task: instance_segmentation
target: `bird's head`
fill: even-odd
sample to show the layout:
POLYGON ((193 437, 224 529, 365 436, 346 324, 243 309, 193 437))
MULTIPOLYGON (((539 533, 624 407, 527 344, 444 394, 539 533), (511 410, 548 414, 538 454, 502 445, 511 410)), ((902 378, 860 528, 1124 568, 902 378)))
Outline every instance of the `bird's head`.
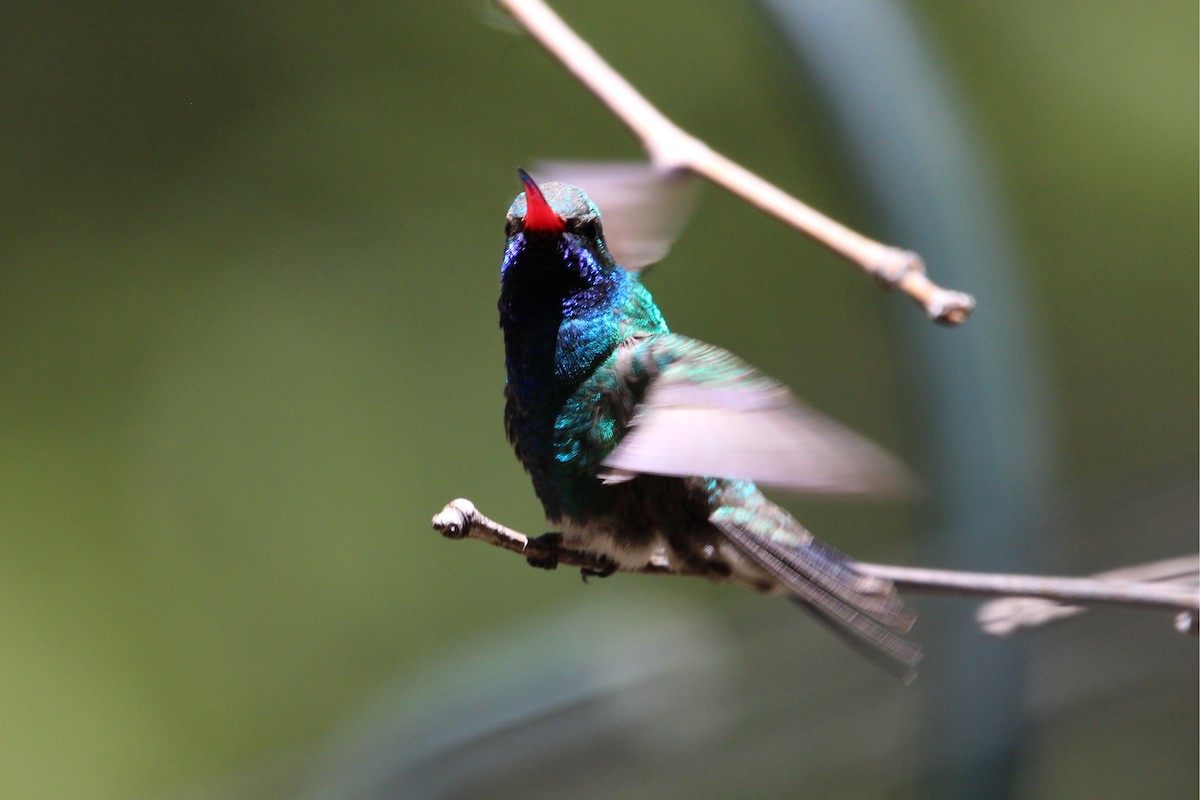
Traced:
POLYGON ((505 235, 511 240, 518 235, 523 236, 527 243, 544 242, 578 238, 591 246, 603 239, 600 213, 584 191, 572 185, 553 181, 539 185, 521 168, 519 174, 525 190, 516 197, 507 214, 505 235))

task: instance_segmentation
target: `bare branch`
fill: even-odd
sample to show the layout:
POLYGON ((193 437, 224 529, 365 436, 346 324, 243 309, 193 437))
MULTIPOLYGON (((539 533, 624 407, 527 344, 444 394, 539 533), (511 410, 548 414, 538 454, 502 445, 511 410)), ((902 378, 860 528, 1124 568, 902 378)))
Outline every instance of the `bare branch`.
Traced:
POLYGON ((674 124, 604 60, 541 0, 496 0, 514 19, 627 127, 638 138, 655 166, 665 171, 686 170, 700 175, 795 229, 807 235, 852 262, 885 287, 900 289, 920 304, 934 321, 958 325, 966 320, 976 303, 970 295, 938 286, 927 277, 924 264, 916 253, 879 243, 848 228, 808 206, 715 151, 674 124))
MULTIPOLYGON (((1180 611, 1175 624, 1181 632, 1194 633, 1200 608, 1200 591, 1195 586, 1159 582, 1157 577, 1169 573, 1177 577, 1194 573, 1197 567, 1195 556, 1163 563, 1155 573, 1145 567, 1117 571, 1090 578, 1059 577, 965 572, 903 567, 856 562, 855 567, 865 574, 889 580, 900 589, 915 592, 979 596, 1018 596, 1014 599, 1043 598, 1029 602, 1063 601, 1075 604, 1113 604, 1180 611)), ((561 548, 559 534, 549 533, 533 539, 493 521, 481 513, 470 500, 458 499, 448 504, 432 520, 433 527, 449 539, 474 538, 522 555, 536 566, 578 566, 588 574, 612 571, 612 563, 590 553, 561 548)), ((695 575, 684 564, 670 564, 665 557, 657 557, 643 567, 621 571, 644 574, 695 575)), ((993 623, 981 616, 980 621, 986 631, 996 633, 988 626, 993 623)))

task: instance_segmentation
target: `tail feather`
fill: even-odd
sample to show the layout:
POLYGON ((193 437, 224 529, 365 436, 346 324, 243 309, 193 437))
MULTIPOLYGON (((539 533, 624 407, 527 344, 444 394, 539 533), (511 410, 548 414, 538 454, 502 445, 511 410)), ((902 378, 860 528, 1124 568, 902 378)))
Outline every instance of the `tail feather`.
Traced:
POLYGON ((911 669, 922 658, 920 649, 897 633, 911 628, 914 615, 903 606, 890 583, 857 573, 843 554, 815 538, 799 546, 789 546, 754 533, 724 515, 715 514, 709 519, 738 550, 750 558, 778 581, 824 623, 855 648, 891 673, 907 682, 916 675, 911 669))
POLYGON ((833 618, 815 606, 798 597, 792 597, 793 601, 809 612, 812 617, 849 647, 887 673, 908 686, 918 677, 915 666, 922 658, 921 651, 905 639, 888 631, 883 632, 888 636, 903 644, 905 651, 899 654, 881 647, 876 640, 864 638, 864 634, 858 630, 849 628, 839 619, 833 618))
POLYGON ((908 632, 915 621, 915 614, 903 604, 890 581, 861 573, 855 569, 848 555, 815 537, 799 548, 791 548, 768 540, 764 545, 769 548, 774 545, 780 559, 799 572, 820 574, 827 579, 826 588, 841 599, 900 633, 908 632))

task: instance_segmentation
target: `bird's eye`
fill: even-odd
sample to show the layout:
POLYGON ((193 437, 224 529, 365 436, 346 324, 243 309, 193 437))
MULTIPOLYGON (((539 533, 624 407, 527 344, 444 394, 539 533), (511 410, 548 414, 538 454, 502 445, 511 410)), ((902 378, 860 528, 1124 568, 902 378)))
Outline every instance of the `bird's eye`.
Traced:
POLYGON ((595 238, 598 232, 597 220, 590 218, 578 220, 575 226, 575 232, 587 238, 595 238))
POLYGON ((520 231, 523 227, 519 222, 519 221, 509 217, 506 221, 505 230, 505 234, 506 238, 510 238, 516 233, 520 231))

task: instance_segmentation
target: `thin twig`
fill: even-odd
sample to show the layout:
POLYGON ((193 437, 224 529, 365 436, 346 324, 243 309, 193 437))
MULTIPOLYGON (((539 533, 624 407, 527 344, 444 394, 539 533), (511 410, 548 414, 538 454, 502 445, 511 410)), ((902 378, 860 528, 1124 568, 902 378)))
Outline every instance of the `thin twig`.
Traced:
MULTIPOLYGON (((1180 611, 1188 625, 1178 624, 1180 631, 1193 632, 1196 626, 1191 622, 1200 611, 1200 590, 1193 586, 1125 579, 1081 578, 965 572, 905 567, 856 562, 855 567, 862 573, 892 581, 898 588, 914 592, 978 596, 1017 596, 1089 604, 1113 604, 1180 611)), ((541 566, 561 565, 579 567, 590 572, 603 572, 612 565, 602 558, 586 552, 562 548, 557 534, 547 534, 533 538, 495 522, 480 512, 470 500, 458 499, 448 504, 432 520, 433 527, 449 539, 474 538, 522 555, 533 564, 541 566)), ((622 571, 645 574, 695 575, 685 564, 669 564, 665 558, 656 558, 642 567, 622 571)))
POLYGON ((687 170, 703 177, 812 238, 852 262, 885 287, 900 289, 921 305, 933 320, 956 325, 965 321, 976 304, 973 297, 962 292, 941 288, 927 277, 924 264, 916 253, 879 243, 852 230, 808 206, 719 153, 669 120, 601 57, 541 0, 496 0, 500 5, 638 138, 655 166, 665 171, 687 170))
POLYGON ((964 572, 859 563, 856 568, 867 574, 889 580, 902 589, 961 595, 1038 597, 1075 603, 1098 603, 1145 606, 1181 610, 1200 608, 1200 595, 1195 588, 1134 581, 1119 581, 1091 578, 964 572))
MULTIPOLYGON (((1083 613, 1088 609, 1082 606, 1063 603, 1048 599, 1016 596, 997 599, 985 604, 977 610, 976 619, 985 632, 995 636, 1006 636, 1022 628, 1035 627, 1083 613)), ((1200 569, 1200 556, 1183 556, 1161 561, 1098 573, 1090 577, 1098 580, 1124 582, 1171 582, 1179 585, 1181 590, 1187 585, 1195 585, 1200 569)), ((1191 625, 1190 621, 1179 623, 1191 625)))

